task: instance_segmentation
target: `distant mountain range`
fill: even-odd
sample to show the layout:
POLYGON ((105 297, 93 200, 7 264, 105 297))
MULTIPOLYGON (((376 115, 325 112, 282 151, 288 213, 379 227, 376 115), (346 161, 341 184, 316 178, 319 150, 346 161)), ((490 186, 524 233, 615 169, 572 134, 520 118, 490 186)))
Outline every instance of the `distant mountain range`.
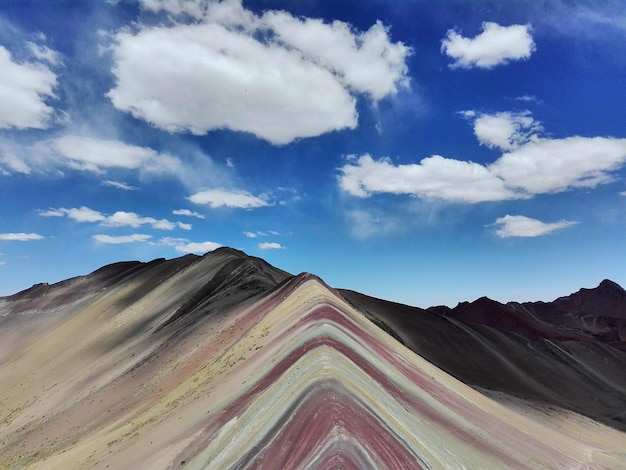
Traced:
POLYGON ((626 290, 609 280, 551 302, 499 303, 485 297, 450 308, 442 306, 420 309, 329 286, 313 274, 293 275, 231 248, 221 248, 203 256, 190 255, 170 260, 120 262, 56 284, 41 284, 0 300, 0 468, 214 468, 318 469, 445 468, 626 468, 626 290))

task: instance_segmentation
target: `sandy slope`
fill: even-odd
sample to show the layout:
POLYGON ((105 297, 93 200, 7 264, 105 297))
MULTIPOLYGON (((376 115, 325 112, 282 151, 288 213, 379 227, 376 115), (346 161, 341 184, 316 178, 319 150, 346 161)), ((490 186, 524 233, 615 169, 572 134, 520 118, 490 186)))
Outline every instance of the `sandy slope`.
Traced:
POLYGON ((293 277, 233 250, 220 250, 202 258, 189 257, 149 265, 118 266, 115 270, 77 279, 55 288, 44 304, 40 293, 32 299, 5 299, 0 311, 0 344, 4 344, 0 366, 0 468, 148 468, 287 468, 626 468, 626 435, 576 414, 491 392, 489 396, 471 388, 422 358, 379 328, 316 277, 307 274, 293 277))

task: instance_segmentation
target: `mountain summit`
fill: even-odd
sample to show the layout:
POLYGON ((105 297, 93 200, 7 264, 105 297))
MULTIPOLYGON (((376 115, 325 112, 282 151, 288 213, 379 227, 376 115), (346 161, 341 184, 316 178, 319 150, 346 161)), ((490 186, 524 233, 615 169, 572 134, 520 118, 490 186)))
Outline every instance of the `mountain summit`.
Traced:
MULTIPOLYGON (((606 301, 602 289, 618 290, 605 282, 584 300, 587 310, 575 314, 561 306, 559 299, 542 311, 534 304, 503 305, 485 298, 453 309, 422 310, 331 287, 315 275, 304 273, 294 276, 240 251, 224 248, 202 256, 189 255, 177 259, 118 263, 54 285, 40 285, 0 300, 0 468, 145 468, 274 469, 529 468, 622 467, 626 464, 623 410, 626 356, 617 343, 570 323, 558 333, 557 314, 579 319, 591 314, 590 302, 619 302, 619 295, 606 301)), ((596 317, 619 319, 595 308, 596 317)))

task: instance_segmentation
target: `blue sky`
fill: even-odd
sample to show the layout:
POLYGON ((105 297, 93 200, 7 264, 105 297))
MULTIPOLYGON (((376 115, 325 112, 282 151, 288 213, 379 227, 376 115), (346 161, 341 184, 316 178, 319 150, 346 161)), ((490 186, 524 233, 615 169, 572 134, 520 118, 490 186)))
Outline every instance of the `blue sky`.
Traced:
POLYGON ((422 307, 471 300, 483 295, 499 300, 550 300, 609 278, 626 286, 626 54, 626 5, 622 2, 483 2, 387 1, 129 2, 54 2, 5 0, 0 5, 0 295, 9 295, 38 282, 56 282, 119 260, 168 258, 209 251, 223 245, 235 247, 293 273, 314 272, 332 285, 422 307))

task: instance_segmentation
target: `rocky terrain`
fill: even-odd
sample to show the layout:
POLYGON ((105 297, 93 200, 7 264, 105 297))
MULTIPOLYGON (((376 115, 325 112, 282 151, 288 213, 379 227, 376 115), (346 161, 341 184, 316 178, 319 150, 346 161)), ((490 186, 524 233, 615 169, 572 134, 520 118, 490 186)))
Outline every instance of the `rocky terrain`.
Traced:
POLYGON ((594 289, 585 289, 549 303, 500 303, 484 298, 456 306, 419 309, 329 287, 318 277, 305 273, 294 276, 234 249, 222 248, 203 256, 188 255, 177 259, 116 263, 86 275, 51 285, 43 284, 0 300, 0 468, 220 469, 241 468, 269 469, 568 468, 626 468, 626 292, 607 279, 594 289))

